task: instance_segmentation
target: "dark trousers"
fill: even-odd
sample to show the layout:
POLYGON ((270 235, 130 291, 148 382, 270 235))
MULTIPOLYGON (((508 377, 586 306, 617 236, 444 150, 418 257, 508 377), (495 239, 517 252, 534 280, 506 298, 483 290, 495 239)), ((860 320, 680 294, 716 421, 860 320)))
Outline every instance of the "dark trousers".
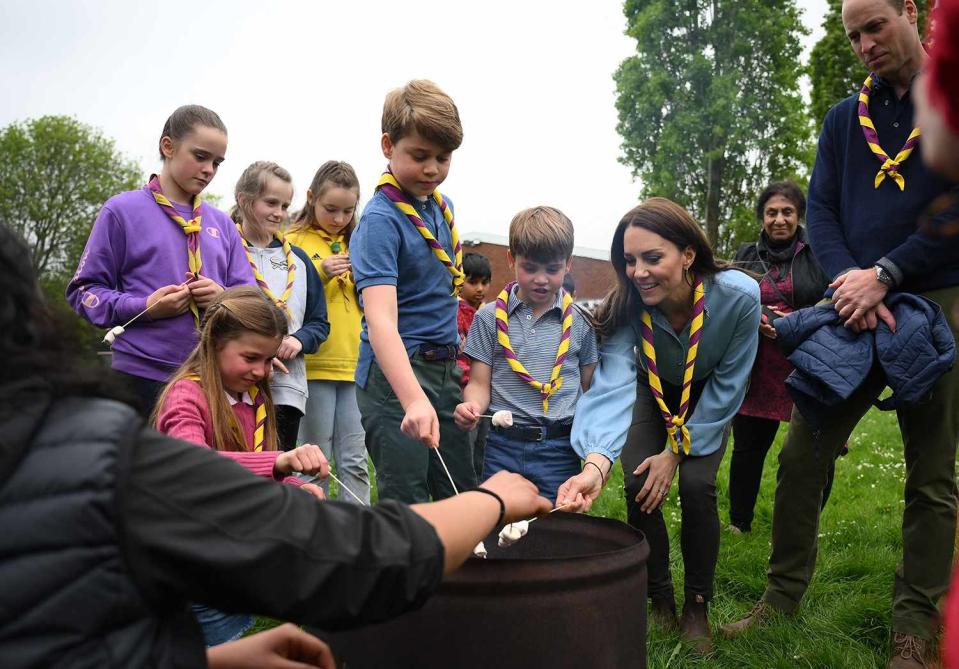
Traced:
POLYGON ((130 374, 123 372, 115 371, 116 374, 123 379, 127 386, 133 394, 137 404, 137 408, 140 414, 146 419, 148 419, 153 410, 160 395, 167 383, 163 381, 158 381, 130 374))
POLYGON ((294 407, 287 405, 275 405, 275 411, 279 446, 282 451, 289 451, 295 448, 297 444, 297 439, 300 422, 303 416, 302 412, 294 407))
MULTIPOLYGON (((454 491, 436 453, 421 442, 407 437, 399 429, 405 413, 379 366, 374 363, 371 367, 366 387, 357 389, 357 398, 368 451, 375 468, 379 500, 395 499, 408 504, 442 499, 453 495, 454 491)), ((410 361, 415 376, 437 413, 440 425, 440 451, 458 490, 461 492, 477 485, 468 433, 457 428, 452 417, 456 405, 460 402, 459 369, 455 361, 427 361, 417 354, 410 361)))
MULTIPOLYGON (((766 456, 774 441, 780 424, 779 420, 737 414, 732 423, 733 442, 729 478, 729 515, 731 524, 743 531, 750 531, 759 490, 762 478, 766 456)), ((822 507, 824 509, 831 490, 835 467, 834 460, 829 469, 827 483, 823 494, 822 507)))
MULTIPOLYGON (((633 418, 621 456, 627 508, 627 522, 644 533, 650 548, 650 556, 647 563, 649 597, 655 599, 673 597, 673 586, 669 563, 669 538, 662 511, 658 509, 649 514, 642 512, 634 499, 646 481, 646 472, 637 478, 632 473, 646 458, 661 453, 666 445, 666 424, 644 378, 638 382, 633 418)), ((708 601, 712 596, 715 571, 719 549, 720 530, 716 494, 716 475, 726 447, 726 437, 718 451, 705 456, 685 457, 678 468, 678 486, 681 510, 681 525, 680 540, 685 572, 684 586, 686 599, 699 595, 708 601)), ((664 393, 668 407, 679 406, 679 389, 664 384, 664 393)), ((691 415, 700 390, 701 386, 693 390, 690 411, 691 415)))
MULTIPOLYGON (((903 555, 895 575, 892 612, 893 631, 929 638, 933 635, 938 617, 937 604, 948 587, 956 526, 955 456, 959 434, 959 370, 954 368, 937 380, 929 402, 896 410, 903 441, 906 473, 902 527, 903 555)), ((885 384, 881 374, 873 373, 850 397, 825 428, 814 431, 794 408, 788 434, 780 455, 773 519, 771 556, 764 600, 779 610, 795 612, 810 582, 815 567, 821 498, 831 463, 885 384)), ((959 286, 923 294, 943 307, 955 335, 959 330, 959 286)))

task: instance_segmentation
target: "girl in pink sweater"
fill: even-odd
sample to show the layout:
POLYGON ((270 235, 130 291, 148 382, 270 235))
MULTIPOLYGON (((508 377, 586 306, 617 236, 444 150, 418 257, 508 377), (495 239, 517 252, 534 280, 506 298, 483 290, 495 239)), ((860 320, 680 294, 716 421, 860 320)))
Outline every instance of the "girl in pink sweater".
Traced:
MULTIPOLYGON (((294 472, 327 476, 330 466, 318 446, 308 444, 287 452, 279 451, 274 407, 269 388, 269 379, 276 351, 287 331, 287 321, 284 313, 266 300, 258 288, 250 286, 233 288, 223 292, 207 309, 201 328, 199 343, 162 392, 154 413, 154 425, 161 432, 217 451, 258 475, 296 484, 300 481, 290 475, 294 472)), ((322 493, 316 485, 303 486, 322 499, 322 493)))
MULTIPOLYGON (((318 446, 308 444, 287 452, 278 450, 275 412, 269 389, 269 378, 277 350, 287 331, 286 315, 268 300, 257 287, 245 286, 225 290, 206 309, 200 331, 199 343, 162 392, 154 413, 154 425, 163 433, 215 450, 258 475, 298 485, 300 481, 290 475, 296 472, 327 477, 330 467, 318 446)), ((207 646, 214 646, 240 637, 253 623, 251 615, 226 613, 195 604, 193 610, 202 627, 207 646)), ((322 500, 323 492, 317 485, 307 484, 301 486, 322 500)))

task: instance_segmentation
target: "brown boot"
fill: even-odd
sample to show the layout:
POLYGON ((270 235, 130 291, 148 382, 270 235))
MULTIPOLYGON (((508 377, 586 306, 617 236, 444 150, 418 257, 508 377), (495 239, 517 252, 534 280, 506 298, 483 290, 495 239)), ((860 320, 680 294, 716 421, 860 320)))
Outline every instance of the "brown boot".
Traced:
POLYGON ((745 617, 737 621, 720 626, 720 632, 729 639, 747 630, 763 626, 767 623, 772 613, 772 609, 763 600, 759 600, 745 617))
POLYGON ((893 633, 892 654, 886 669, 928 669, 932 666, 925 661, 928 648, 928 641, 919 637, 907 634, 893 633))
POLYGON ((676 631, 679 627, 679 623, 675 601, 672 594, 667 597, 654 597, 652 600, 650 619, 652 625, 666 631, 676 631))
POLYGON ((680 636, 683 641, 692 643, 694 652, 698 654, 706 654, 714 650, 708 618, 708 604, 700 594, 694 597, 686 599, 682 616, 680 622, 680 636))

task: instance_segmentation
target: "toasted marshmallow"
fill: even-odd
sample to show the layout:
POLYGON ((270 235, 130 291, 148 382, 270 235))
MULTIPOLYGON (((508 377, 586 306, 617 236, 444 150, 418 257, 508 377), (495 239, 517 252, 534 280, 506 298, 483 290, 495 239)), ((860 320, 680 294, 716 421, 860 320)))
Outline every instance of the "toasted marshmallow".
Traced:
POLYGON ((511 427, 513 424, 513 416, 511 411, 507 410, 501 410, 496 412, 492 415, 491 422, 494 427, 511 427))

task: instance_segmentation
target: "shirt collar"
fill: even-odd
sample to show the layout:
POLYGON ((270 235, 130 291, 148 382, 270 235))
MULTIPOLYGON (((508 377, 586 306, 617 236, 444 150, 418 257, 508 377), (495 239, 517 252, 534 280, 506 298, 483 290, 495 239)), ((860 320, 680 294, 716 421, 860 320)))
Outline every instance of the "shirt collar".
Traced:
MULTIPOLYGON (((507 305, 507 314, 512 315, 520 306, 525 304, 518 296, 518 285, 514 285, 510 293, 507 305)), ((553 306, 542 315, 544 315, 556 308, 562 312, 563 294, 563 289, 561 288, 557 292, 556 299, 553 306)))
POLYGON ((230 392, 224 391, 228 399, 229 403, 231 407, 241 402, 249 405, 253 407, 254 403, 247 390, 244 392, 240 400, 237 400, 230 392))

